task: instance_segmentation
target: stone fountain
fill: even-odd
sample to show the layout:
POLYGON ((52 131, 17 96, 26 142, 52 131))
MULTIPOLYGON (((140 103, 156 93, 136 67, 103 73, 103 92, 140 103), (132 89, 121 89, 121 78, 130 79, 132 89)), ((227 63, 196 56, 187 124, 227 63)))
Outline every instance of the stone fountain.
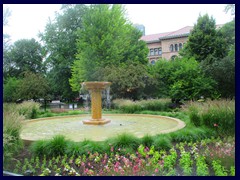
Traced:
POLYGON ((102 91, 110 86, 112 84, 109 82, 83 82, 82 85, 84 87, 89 91, 90 91, 91 95, 91 107, 92 119, 87 120, 83 120, 84 125, 85 124, 96 125, 101 125, 106 124, 110 122, 110 120, 102 118, 102 91))
POLYGON ((185 123, 178 119, 170 117, 155 115, 133 114, 105 114, 103 119, 102 116, 102 91, 107 88, 112 84, 109 82, 85 82, 81 84, 86 89, 90 91, 92 104, 91 102, 91 113, 92 117, 90 118, 85 114, 80 115, 62 116, 43 118, 25 121, 23 122, 23 126, 21 136, 25 143, 30 143, 37 140, 45 139, 49 139, 57 135, 64 135, 69 139, 77 142, 82 141, 85 139, 90 139, 96 141, 103 141, 110 137, 113 137, 117 134, 126 133, 130 133, 140 138, 147 134, 152 136, 163 133, 167 133, 172 132, 185 127, 185 123), (100 126, 108 123, 109 124, 105 126, 100 126), (113 121, 111 123, 110 122, 109 118, 113 121))

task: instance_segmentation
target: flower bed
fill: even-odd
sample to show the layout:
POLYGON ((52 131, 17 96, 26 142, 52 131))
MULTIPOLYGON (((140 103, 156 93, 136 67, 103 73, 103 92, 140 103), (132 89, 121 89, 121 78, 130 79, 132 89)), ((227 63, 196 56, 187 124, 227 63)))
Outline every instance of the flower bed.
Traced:
POLYGON ((127 149, 121 148, 115 149, 112 146, 110 154, 97 152, 84 154, 81 156, 73 157, 75 156, 67 157, 67 155, 48 158, 45 156, 41 158, 35 157, 24 158, 16 162, 12 170, 15 173, 24 174, 29 173, 36 176, 114 176, 162 176, 206 176, 210 175, 221 176, 235 176, 235 146, 234 139, 222 141, 218 139, 207 139, 196 143, 188 142, 183 142, 176 144, 168 151, 162 150, 158 150, 153 146, 147 147, 140 145, 135 153, 125 153, 127 149), (224 154, 224 158, 220 156, 217 156, 216 148, 218 148, 219 152, 228 151, 224 154), (222 160, 226 158, 229 160, 227 164, 222 160), (214 153, 216 154, 215 158, 209 158, 214 153))

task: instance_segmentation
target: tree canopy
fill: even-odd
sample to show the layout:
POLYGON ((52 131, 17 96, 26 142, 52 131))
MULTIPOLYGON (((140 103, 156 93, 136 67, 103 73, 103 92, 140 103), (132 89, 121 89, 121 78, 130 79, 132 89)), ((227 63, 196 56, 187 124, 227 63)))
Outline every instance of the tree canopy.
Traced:
POLYGON ((210 55, 218 58, 222 58, 226 56, 227 52, 226 47, 227 47, 227 43, 222 37, 222 33, 218 30, 217 29, 214 17, 210 17, 206 14, 202 16, 201 15, 199 16, 196 24, 195 24, 193 29, 189 36, 188 42, 187 43, 183 50, 180 54, 185 57, 193 57, 198 61, 200 62, 204 60, 210 55))
POLYGON ((70 79, 70 83, 74 91, 80 89, 80 82, 86 81, 90 81, 95 80, 94 73, 100 69, 108 66, 112 65, 120 67, 124 64, 133 63, 147 64, 147 56, 148 50, 146 46, 145 42, 139 40, 142 34, 132 26, 125 17, 123 5, 113 5, 101 4, 99 5, 91 5, 83 17, 83 21, 82 28, 78 30, 77 51, 76 59, 72 67, 72 78, 70 79))
POLYGON ((62 4, 61 13, 57 13, 53 21, 49 20, 45 28, 45 31, 39 35, 44 44, 44 48, 46 49, 48 55, 46 59, 47 72, 47 76, 51 85, 52 93, 56 96, 61 96, 67 98, 73 98, 76 94, 72 92, 69 82, 69 78, 71 77, 71 72, 70 67, 75 59, 75 55, 77 52, 76 41, 77 37, 76 30, 82 28, 82 17, 86 9, 86 5, 81 4, 73 5, 68 4, 63 6, 62 4))
POLYGON ((24 73, 24 78, 22 79, 18 89, 18 94, 19 98, 28 100, 29 99, 33 99, 35 100, 41 98, 46 98, 49 91, 49 85, 46 79, 41 74, 37 74, 27 71, 25 72, 24 73))
POLYGON ((22 73, 25 71, 29 71, 35 73, 43 73, 44 71, 43 60, 44 56, 44 52, 40 43, 33 39, 27 40, 29 39, 24 39, 16 41, 13 45, 12 45, 10 49, 6 54, 4 60, 4 68, 3 66, 4 72, 4 76, 6 77, 10 76, 11 77, 23 77, 22 73))

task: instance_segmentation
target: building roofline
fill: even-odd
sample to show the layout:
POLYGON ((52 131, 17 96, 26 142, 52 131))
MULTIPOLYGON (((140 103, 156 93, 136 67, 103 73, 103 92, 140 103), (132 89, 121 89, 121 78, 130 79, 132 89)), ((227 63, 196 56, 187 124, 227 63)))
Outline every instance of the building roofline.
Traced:
POLYGON ((163 40, 177 38, 183 37, 187 37, 191 34, 190 33, 186 33, 184 34, 174 35, 170 36, 160 37, 159 40, 163 40))

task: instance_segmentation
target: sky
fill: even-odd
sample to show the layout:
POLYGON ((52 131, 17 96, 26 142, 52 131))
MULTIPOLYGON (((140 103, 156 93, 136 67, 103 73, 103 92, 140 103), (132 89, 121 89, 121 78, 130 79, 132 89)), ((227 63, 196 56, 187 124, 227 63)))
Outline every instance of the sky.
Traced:
MULTIPOLYGON (((231 17, 230 12, 226 14, 224 11, 226 4, 125 4, 127 18, 134 24, 143 24, 145 27, 145 35, 167 32, 173 31, 177 30, 186 26, 193 26, 197 21, 197 19, 201 13, 201 15, 207 14, 212 17, 216 20, 216 24, 223 24, 232 20, 232 15, 231 17)), ((22 39, 29 39, 34 38, 38 40, 37 36, 39 32, 43 32, 49 18, 54 19, 56 11, 60 12, 61 4, 4 4, 3 7, 9 7, 11 11, 11 15, 8 19, 8 26, 3 28, 3 32, 9 34, 11 38, 11 43, 13 43, 17 40, 22 39)))

